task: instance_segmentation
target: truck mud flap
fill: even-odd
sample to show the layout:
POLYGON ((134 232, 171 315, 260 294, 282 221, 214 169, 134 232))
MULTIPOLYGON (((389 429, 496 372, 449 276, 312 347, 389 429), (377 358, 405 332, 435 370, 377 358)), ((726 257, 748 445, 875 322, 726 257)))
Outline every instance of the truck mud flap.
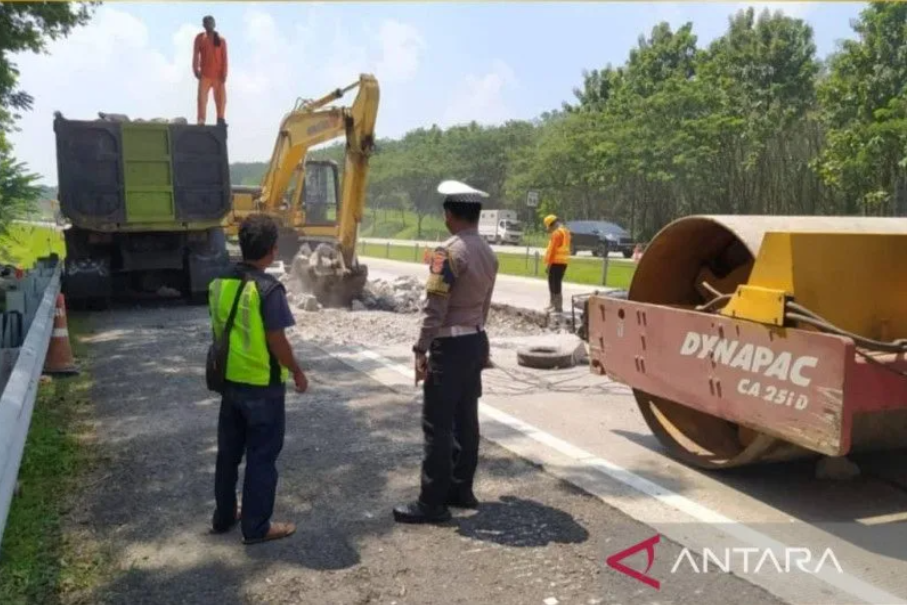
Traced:
POLYGON ((107 259, 80 259, 78 260, 66 260, 62 278, 62 290, 67 299, 73 302, 95 300, 106 300, 110 298, 112 291, 112 280, 109 262, 107 259))
POLYGON ((230 269, 230 262, 229 255, 225 252, 206 254, 190 253, 187 258, 188 272, 188 295, 192 298, 205 298, 210 282, 214 279, 221 276, 230 269))

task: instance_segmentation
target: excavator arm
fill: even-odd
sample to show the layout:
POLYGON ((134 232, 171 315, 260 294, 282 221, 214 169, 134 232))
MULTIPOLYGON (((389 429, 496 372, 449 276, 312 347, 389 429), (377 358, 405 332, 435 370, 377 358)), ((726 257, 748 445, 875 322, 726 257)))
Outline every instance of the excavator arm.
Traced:
POLYGON ((282 119, 268 167, 256 195, 250 196, 249 188, 236 188, 232 223, 238 223, 245 211, 263 212, 275 217, 281 225, 281 255, 286 261, 293 257, 294 272, 308 274, 305 280, 323 304, 344 304, 358 295, 365 280, 366 268, 358 265, 356 246, 358 228, 363 216, 370 154, 374 148, 374 135, 379 99, 379 82, 371 75, 363 73, 357 81, 315 100, 301 101, 282 119), (336 189, 336 166, 324 161, 305 161, 309 150, 316 146, 341 137, 346 138, 344 168, 339 193, 336 189), (308 206, 317 196, 337 198, 336 216, 331 217, 315 212, 316 205, 308 206), (319 179, 307 179, 306 171, 327 170, 331 177, 319 181, 326 186, 323 191, 306 191, 306 185, 319 179), (350 107, 329 105, 357 87, 359 92, 350 107), (306 259, 300 263, 296 253, 300 248, 306 259), (312 256, 312 245, 321 253, 312 256), (328 255, 325 245, 333 250, 328 255))
POLYGON ((348 263, 353 261, 350 252, 355 250, 357 228, 363 214, 369 157, 374 147, 374 133, 379 100, 379 88, 377 80, 372 75, 362 74, 357 82, 336 90, 317 100, 299 103, 282 121, 267 172, 264 176, 258 206, 261 211, 272 213, 284 210, 284 199, 291 181, 296 184, 289 206, 293 215, 291 225, 298 229, 306 229, 305 210, 300 201, 304 188, 306 155, 311 148, 342 136, 346 138, 346 156, 339 202, 336 236, 348 263), (351 107, 324 107, 355 88, 360 89, 351 107))

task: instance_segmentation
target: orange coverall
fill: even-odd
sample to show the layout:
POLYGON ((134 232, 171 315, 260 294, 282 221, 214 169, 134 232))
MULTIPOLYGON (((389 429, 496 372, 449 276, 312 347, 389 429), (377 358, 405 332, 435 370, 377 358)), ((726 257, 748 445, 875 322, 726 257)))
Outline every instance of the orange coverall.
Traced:
POLYGON ((220 35, 220 47, 214 45, 214 34, 210 36, 203 32, 195 38, 193 54, 193 71, 199 79, 197 104, 197 116, 198 124, 204 124, 206 119, 206 111, 209 92, 213 90, 214 98, 218 120, 224 120, 226 99, 225 83, 228 67, 226 40, 220 35))

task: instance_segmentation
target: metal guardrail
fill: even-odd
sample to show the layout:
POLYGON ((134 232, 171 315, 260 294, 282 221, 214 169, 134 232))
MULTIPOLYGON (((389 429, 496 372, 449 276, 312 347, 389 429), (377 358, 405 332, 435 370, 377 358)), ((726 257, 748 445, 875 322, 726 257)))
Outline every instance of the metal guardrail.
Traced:
POLYGON ((25 334, 18 348, 0 349, 7 359, 11 357, 14 361, 0 396, 0 546, 16 484, 20 464, 31 420, 39 382, 53 329, 56 299, 60 291, 61 264, 56 257, 39 260, 34 269, 20 280, 21 288, 6 293, 6 309, 2 315, 11 317, 21 313, 25 334))

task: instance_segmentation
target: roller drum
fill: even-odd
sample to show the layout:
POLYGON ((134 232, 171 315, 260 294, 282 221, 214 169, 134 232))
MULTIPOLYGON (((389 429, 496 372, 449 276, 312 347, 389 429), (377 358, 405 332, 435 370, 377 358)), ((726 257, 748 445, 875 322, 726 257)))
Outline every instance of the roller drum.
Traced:
MULTIPOLYGON (((907 231, 904 221, 882 218, 835 217, 720 216, 692 216, 679 219, 666 226, 654 237, 640 261, 629 289, 628 300, 691 309, 713 298, 700 284, 704 280, 722 293, 733 293, 739 285, 747 282, 766 232, 853 233, 903 234, 907 231)), ((702 468, 727 468, 817 455, 809 450, 683 405, 634 389, 634 395, 643 417, 655 436, 679 459, 702 468)), ((899 414, 885 419, 867 417, 856 423, 853 439, 854 450, 868 444, 876 446, 893 445, 903 438, 907 415, 899 414)))

